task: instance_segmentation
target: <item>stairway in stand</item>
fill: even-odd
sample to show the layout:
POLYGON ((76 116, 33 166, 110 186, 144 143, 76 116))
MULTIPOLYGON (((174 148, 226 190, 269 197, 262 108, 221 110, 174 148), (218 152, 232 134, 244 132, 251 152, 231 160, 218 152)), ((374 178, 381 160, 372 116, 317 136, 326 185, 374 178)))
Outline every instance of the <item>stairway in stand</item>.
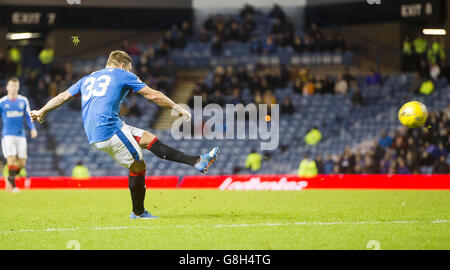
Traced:
MULTIPOLYGON (((177 72, 176 79, 176 84, 171 96, 169 97, 176 103, 187 104, 192 95, 195 86, 199 79, 205 78, 209 70, 181 70, 177 72)), ((170 128, 172 123, 177 119, 177 116, 171 116, 171 109, 162 109, 161 114, 160 112, 159 117, 155 123, 152 128, 161 130, 170 128)))

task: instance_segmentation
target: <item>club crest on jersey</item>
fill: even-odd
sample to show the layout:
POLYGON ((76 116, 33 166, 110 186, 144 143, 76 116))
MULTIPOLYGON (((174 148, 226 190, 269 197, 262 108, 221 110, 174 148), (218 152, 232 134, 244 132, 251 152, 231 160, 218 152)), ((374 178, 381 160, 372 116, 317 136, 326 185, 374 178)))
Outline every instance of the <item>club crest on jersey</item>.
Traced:
POLYGON ((10 105, 9 104, 5 104, 5 108, 10 108, 10 105))
POLYGON ((24 108, 24 104, 22 103, 20 103, 19 106, 22 110, 24 108))

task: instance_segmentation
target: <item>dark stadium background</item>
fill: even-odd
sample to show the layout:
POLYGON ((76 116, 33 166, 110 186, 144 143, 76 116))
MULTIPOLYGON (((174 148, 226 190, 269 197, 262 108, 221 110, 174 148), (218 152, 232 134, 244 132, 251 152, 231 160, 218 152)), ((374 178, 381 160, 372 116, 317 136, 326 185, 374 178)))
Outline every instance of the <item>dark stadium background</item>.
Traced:
MULTIPOLYGON (((258 151, 260 140, 174 140, 167 129, 171 123, 170 113, 134 95, 128 98, 121 113, 127 123, 151 130, 161 139, 187 152, 203 152, 218 144, 223 150, 218 161, 208 173, 219 178, 216 187, 223 181, 222 175, 276 175, 270 179, 278 181, 281 175, 296 175, 300 163, 307 155, 314 159, 320 175, 332 178, 337 175, 362 174, 370 178, 372 174, 395 175, 448 174, 436 182, 438 187, 448 180, 449 150, 450 93, 449 36, 425 36, 430 46, 435 39, 447 54, 438 64, 440 71, 439 76, 430 75, 431 62, 427 50, 424 55, 404 55, 403 42, 407 36, 412 42, 425 28, 449 29, 450 5, 445 1, 382 1, 379 5, 357 0, 279 1, 281 12, 268 1, 250 1, 252 9, 244 9, 244 2, 213 3, 209 1, 94 1, 71 1, 43 0, 37 5, 31 0, 0 0, 0 88, 4 94, 5 78, 17 75, 21 80, 21 93, 29 98, 32 109, 37 109, 49 99, 85 75, 104 66, 108 52, 121 48, 132 55, 136 74, 143 80, 165 93, 177 102, 191 104, 193 95, 207 97, 209 102, 223 104, 274 102, 280 104, 280 146, 272 151, 258 151), (411 100, 421 100, 431 112, 427 124, 428 130, 401 128, 396 114, 401 105, 411 100), (254 149, 264 156, 260 170, 251 171, 245 167, 247 157, 254 149), (317 127, 323 138, 315 145, 308 145, 303 138, 313 127, 317 127), (37 38, 14 40, 7 39, 7 33, 30 32, 40 34, 37 38), (420 84, 430 79, 436 88, 429 96, 419 93, 420 84), (43 49, 53 50, 54 56, 50 64, 42 64, 39 56, 43 49), (217 21, 224 20, 224 34, 215 39, 217 21), (20 52, 21 59, 15 62, 10 58, 11 49, 20 52), (238 33, 231 33, 231 19, 237 21, 238 33), (268 35, 274 39, 275 46, 265 44, 268 35), (72 37, 79 37, 80 43, 75 46, 72 37), (302 41, 302 45, 294 43, 297 35, 302 41), (212 27, 202 32, 205 23, 212 27), (247 22, 245 12, 252 14, 247 22)), ((72 168, 80 161, 88 167, 92 176, 124 176, 129 173, 105 154, 89 147, 81 124, 79 98, 49 114, 47 123, 38 127, 39 137, 34 140, 28 139, 28 155, 27 174, 33 184, 33 177, 71 176, 72 168)), ((183 165, 160 160, 146 151, 149 176, 172 176, 178 186, 186 175, 200 175, 196 171, 183 165)))

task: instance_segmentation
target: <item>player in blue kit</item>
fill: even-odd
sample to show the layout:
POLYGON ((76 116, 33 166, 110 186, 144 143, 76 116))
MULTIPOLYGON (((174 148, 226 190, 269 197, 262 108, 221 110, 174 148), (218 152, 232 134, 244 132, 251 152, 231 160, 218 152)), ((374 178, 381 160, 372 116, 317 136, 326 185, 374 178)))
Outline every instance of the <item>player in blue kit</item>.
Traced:
POLYGON ((27 144, 25 131, 23 123, 23 119, 25 118, 29 128, 31 131, 31 138, 37 137, 37 131, 30 117, 30 106, 27 98, 19 94, 20 82, 18 78, 9 78, 6 84, 7 95, 0 99, 0 113, 2 120, 2 151, 7 163, 9 175, 5 184, 6 189, 15 193, 19 191, 15 184, 15 177, 21 169, 25 167, 27 156, 27 144))
POLYGON ((110 54, 105 68, 94 72, 82 78, 66 91, 61 93, 49 101, 43 108, 30 112, 31 117, 42 123, 47 113, 62 105, 74 96, 80 94, 82 101, 82 117, 84 129, 90 143, 98 149, 106 152, 123 166, 129 169, 129 187, 131 195, 133 209, 130 215, 130 219, 146 218, 156 218, 144 209, 145 190, 146 192, 145 180, 146 164, 143 159, 143 149, 148 149, 158 157, 177 162, 188 164, 203 173, 216 160, 219 150, 216 146, 209 153, 201 155, 188 155, 163 143, 153 133, 125 124, 119 117, 119 111, 121 103, 130 91, 136 92, 160 106, 174 109, 188 122, 191 118, 191 114, 162 93, 149 87, 134 74, 130 72, 132 59, 126 52, 113 50, 110 54))

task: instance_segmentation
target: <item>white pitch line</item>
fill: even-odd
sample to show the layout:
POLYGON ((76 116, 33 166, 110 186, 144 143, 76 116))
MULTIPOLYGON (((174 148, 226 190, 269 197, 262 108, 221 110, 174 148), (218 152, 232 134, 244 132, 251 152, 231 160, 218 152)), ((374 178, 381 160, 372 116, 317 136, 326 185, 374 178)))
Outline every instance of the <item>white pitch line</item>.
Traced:
POLYGON ((436 220, 432 221, 365 221, 347 222, 343 221, 329 222, 302 222, 280 223, 266 223, 244 224, 228 224, 206 225, 194 225, 190 224, 184 225, 171 225, 163 226, 165 225, 145 226, 127 226, 105 227, 83 228, 57 228, 35 229, 8 230, 0 231, 0 233, 14 233, 37 232, 53 232, 76 231, 98 231, 117 230, 140 229, 149 229, 172 228, 228 228, 251 227, 262 227, 285 226, 322 226, 345 225, 359 225, 392 224, 417 224, 421 223, 423 224, 450 223, 450 220, 436 220))

